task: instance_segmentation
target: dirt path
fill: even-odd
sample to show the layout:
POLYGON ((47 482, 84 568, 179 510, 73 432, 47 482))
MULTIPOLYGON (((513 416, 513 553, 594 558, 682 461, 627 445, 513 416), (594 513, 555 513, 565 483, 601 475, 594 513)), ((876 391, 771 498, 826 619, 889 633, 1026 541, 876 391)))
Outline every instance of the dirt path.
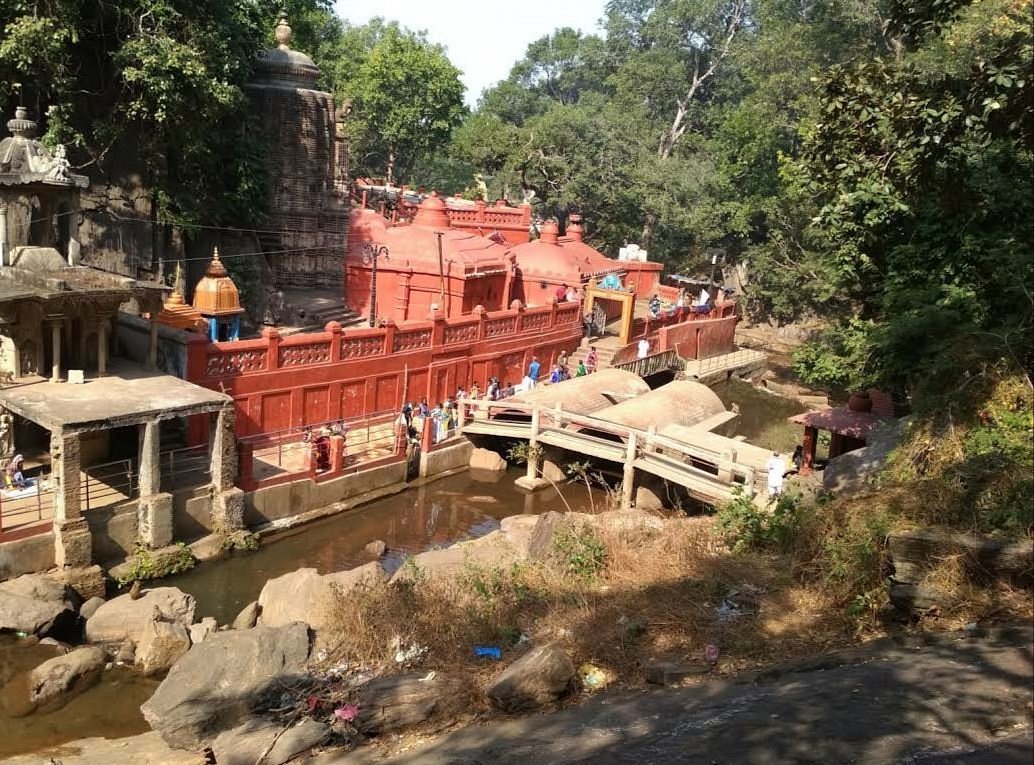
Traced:
MULTIPOLYGON (((589 765, 696 765, 782 765, 786 763, 881 765, 1007 765, 1033 762, 1030 736, 1034 647, 1032 630, 1024 627, 981 638, 946 636, 925 644, 879 643, 860 650, 824 657, 734 682, 714 682, 700 687, 619 694, 602 694, 585 704, 553 714, 458 730, 423 747, 380 762, 392 765, 589 765)), ((309 760, 310 765, 364 765, 378 760, 372 750, 324 755, 309 760)))

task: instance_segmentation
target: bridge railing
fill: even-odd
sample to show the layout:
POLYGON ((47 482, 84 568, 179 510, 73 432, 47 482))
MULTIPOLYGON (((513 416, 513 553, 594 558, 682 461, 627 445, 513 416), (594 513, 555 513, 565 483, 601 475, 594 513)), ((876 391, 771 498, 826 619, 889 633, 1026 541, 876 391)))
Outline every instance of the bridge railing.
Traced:
POLYGON ((625 370, 644 378, 662 371, 681 371, 685 366, 685 362, 675 349, 663 351, 622 363, 612 364, 612 368, 625 370))
POLYGON ((569 437, 576 446, 578 440, 600 440, 597 436, 581 432, 590 430, 594 433, 615 436, 624 444, 634 441, 635 452, 625 457, 635 459, 652 456, 665 457, 682 463, 686 469, 704 479, 715 480, 728 485, 742 484, 750 494, 754 492, 755 468, 735 461, 735 447, 721 452, 681 441, 657 433, 653 427, 645 430, 615 423, 589 415, 565 412, 561 406, 545 407, 507 399, 497 401, 469 400, 460 401, 460 420, 465 427, 473 421, 505 423, 501 415, 529 414, 528 433, 529 441, 536 442, 544 432, 560 432, 569 437))

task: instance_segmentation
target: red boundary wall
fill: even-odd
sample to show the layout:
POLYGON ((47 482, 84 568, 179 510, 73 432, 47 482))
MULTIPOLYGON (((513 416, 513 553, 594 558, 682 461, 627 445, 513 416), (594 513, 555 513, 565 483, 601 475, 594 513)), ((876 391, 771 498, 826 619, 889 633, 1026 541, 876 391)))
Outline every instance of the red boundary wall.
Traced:
MULTIPOLYGON (((426 398, 431 405, 476 382, 484 391, 489 376, 498 376, 502 382, 518 383, 535 354, 546 371, 561 351, 573 351, 583 337, 580 304, 553 304, 549 306, 481 313, 458 318, 388 325, 376 329, 343 329, 332 321, 325 331, 280 337, 275 329, 267 329, 259 339, 214 344, 199 336, 188 343, 187 380, 231 396, 237 405, 236 435, 240 437, 399 409, 406 402, 426 398)), ((203 421, 191 423, 190 443, 202 443, 207 436, 203 421)))

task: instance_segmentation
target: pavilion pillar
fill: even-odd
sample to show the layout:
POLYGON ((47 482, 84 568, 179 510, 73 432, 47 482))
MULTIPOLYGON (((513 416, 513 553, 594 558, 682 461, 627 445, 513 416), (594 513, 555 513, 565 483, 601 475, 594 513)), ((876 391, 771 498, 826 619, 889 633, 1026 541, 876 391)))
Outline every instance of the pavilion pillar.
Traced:
POLYGON ((231 403, 210 416, 210 467, 213 493, 212 504, 212 521, 217 531, 225 533, 244 529, 244 492, 234 484, 238 476, 237 470, 239 466, 235 430, 235 407, 231 403))
POLYGON ((86 520, 81 514, 81 480, 80 436, 76 433, 68 434, 54 430, 51 434, 51 449, 54 514, 53 526, 55 550, 55 564, 59 567, 76 567, 89 566, 92 561, 92 535, 86 520))
POLYGON ((806 426, 804 430, 803 445, 803 454, 802 465, 800 471, 800 476, 805 476, 810 475, 813 469, 816 455, 818 438, 817 428, 810 426, 806 426))
POLYGON ((138 539, 151 550, 171 545, 173 538, 173 499, 171 494, 161 492, 160 449, 160 424, 158 420, 150 420, 138 425, 139 445, 139 462, 138 479, 139 495, 137 519, 138 523, 138 539))
POLYGON ((51 321, 52 341, 52 369, 51 382, 55 383, 60 382, 62 377, 61 362, 62 327, 60 319, 51 321))
POLYGON ((97 377, 104 377, 106 374, 108 347, 108 340, 107 336, 108 328, 108 316, 101 316, 98 318, 97 335, 98 344, 97 361, 97 377))
POLYGON ((152 312, 149 325, 149 341, 147 357, 145 367, 151 371, 157 368, 157 360, 159 329, 159 323, 157 319, 157 314, 152 312))
POLYGON ((138 481, 140 497, 148 497, 160 492, 160 428, 158 420, 153 420, 138 425, 139 447, 139 460, 138 481))
POLYGON ((635 492, 635 487, 634 483, 635 475, 635 462, 637 450, 637 433, 630 430, 626 447, 626 452, 623 467, 623 473, 621 490, 621 510, 627 510, 631 509, 635 492))

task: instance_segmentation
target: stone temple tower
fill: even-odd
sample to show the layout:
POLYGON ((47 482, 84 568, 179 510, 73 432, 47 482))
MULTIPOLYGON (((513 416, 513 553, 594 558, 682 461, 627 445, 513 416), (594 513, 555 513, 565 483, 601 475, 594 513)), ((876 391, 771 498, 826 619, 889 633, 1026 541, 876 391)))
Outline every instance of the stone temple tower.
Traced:
POLYGON ((318 287, 341 293, 344 282, 349 213, 348 157, 344 129, 345 112, 337 113, 332 94, 315 89, 320 72, 310 57, 290 48, 292 29, 282 15, 276 27, 276 47, 260 54, 248 92, 266 142, 270 187, 270 215, 259 240, 270 266, 277 289, 310 289, 318 287))

